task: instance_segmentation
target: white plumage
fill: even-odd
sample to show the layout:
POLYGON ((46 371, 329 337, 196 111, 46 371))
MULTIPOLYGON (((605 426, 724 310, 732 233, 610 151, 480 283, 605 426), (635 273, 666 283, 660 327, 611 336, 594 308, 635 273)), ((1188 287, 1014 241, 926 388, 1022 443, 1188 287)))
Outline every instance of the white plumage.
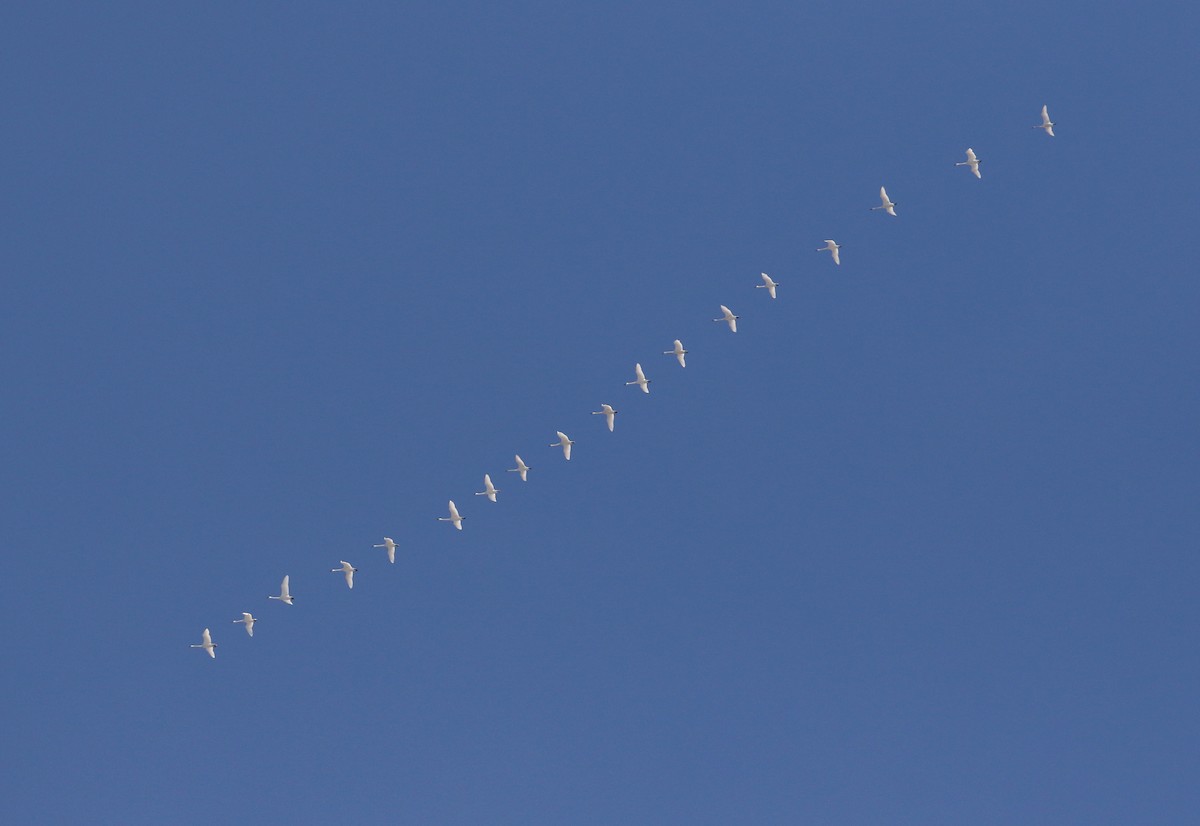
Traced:
POLYGON ((768 293, 771 299, 776 299, 776 289, 778 285, 767 273, 761 273, 761 277, 764 283, 756 286, 756 288, 764 288, 768 290, 768 293))
POLYGON ((376 544, 372 546, 376 548, 386 548, 388 554, 389 562, 394 564, 395 556, 395 551, 397 546, 391 537, 384 537, 384 542, 381 544, 376 544))
POLYGON ((232 621, 236 624, 243 624, 249 636, 253 637, 253 627, 257 619, 253 617, 251 613, 243 612, 241 619, 232 621))
POLYGON ((686 367, 686 362, 685 357, 688 352, 683 346, 681 340, 677 339, 674 341, 672 350, 664 351, 664 354, 669 355, 675 355, 681 367, 686 367))
POLYGON ((979 168, 981 162, 974 152, 973 148, 967 148, 966 153, 967 161, 956 163, 956 166, 965 166, 969 167, 971 171, 977 178, 981 178, 981 174, 979 168))
POLYGON ((289 586, 290 575, 285 575, 282 581, 280 595, 276 596, 270 596, 267 598, 272 599, 279 600, 289 605, 293 605, 293 598, 290 593, 289 586))
POLYGON ((192 644, 191 648, 202 648, 208 653, 210 657, 215 659, 215 649, 218 645, 212 642, 209 628, 204 628, 202 635, 202 644, 192 644))
POLYGON ((1038 129, 1043 129, 1048 135, 1052 137, 1054 136, 1053 127, 1055 125, 1049 118, 1047 105, 1043 105, 1041 112, 1042 124, 1032 127, 1038 129))
POLYGON ((525 464, 519 455, 515 455, 515 459, 517 467, 508 470, 508 472, 515 472, 520 474, 520 477, 523 482, 527 481, 527 474, 530 468, 530 467, 525 464))
POLYGON ((349 563, 345 561, 340 561, 340 567, 331 570, 331 572, 340 572, 344 574, 348 588, 353 589, 354 585, 353 576, 358 569, 354 567, 349 563))
POLYGON ((561 446, 564 456, 568 462, 571 458, 571 447, 574 443, 566 434, 560 431, 557 431, 558 441, 549 445, 551 447, 561 446))
POLYGON ((825 246, 817 249, 818 252, 825 251, 831 252, 833 261, 836 265, 840 265, 840 257, 839 252, 841 245, 837 244, 834 240, 826 239, 825 246))
POLYGON ((737 319, 741 317, 736 315, 725 305, 719 305, 720 309, 723 314, 722 318, 713 319, 714 322, 726 322, 733 333, 737 333, 737 319))
POLYGON ((615 415, 618 411, 611 407, 611 405, 604 403, 599 411, 593 411, 593 415, 604 415, 606 418, 607 426, 610 432, 613 432, 615 421, 615 415))
POLYGON ((636 385, 646 394, 650 393, 648 385, 651 382, 646 378, 640 363, 635 363, 635 380, 625 383, 627 386, 636 385))
POLYGON ((484 478, 485 486, 485 490, 480 492, 476 492, 475 495, 480 496, 480 495, 485 496, 492 502, 497 502, 496 494, 501 491, 494 487, 489 475, 485 474, 484 478))
POLYGON ((888 215, 896 216, 895 208, 896 204, 890 201, 885 188, 881 186, 880 191, 881 206, 870 208, 873 210, 881 210, 886 211, 888 215))
POLYGON ((462 531, 462 521, 466 518, 460 515, 453 500, 449 500, 448 505, 449 517, 439 517, 437 521, 442 521, 451 522, 457 530, 462 531))

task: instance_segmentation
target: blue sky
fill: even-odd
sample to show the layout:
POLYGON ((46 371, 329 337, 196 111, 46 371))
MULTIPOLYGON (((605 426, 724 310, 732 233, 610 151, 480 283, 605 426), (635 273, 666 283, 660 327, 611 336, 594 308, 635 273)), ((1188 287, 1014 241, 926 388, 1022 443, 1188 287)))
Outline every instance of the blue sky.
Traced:
POLYGON ((1197 627, 1197 282, 1194 259, 1197 10, 1185 4, 853 4, 27 3, 2 28, 6 116, 3 213, 3 525, 10 572, 0 583, 6 643, 0 814, 6 822, 221 823, 1181 823, 1200 807, 1197 627), (461 535, 435 520, 451 497, 468 518, 461 535), (220 647, 215 662, 188 647, 208 625, 220 647), (983 159, 982 181, 953 165, 970 145, 983 159), (742 316, 737 336, 711 321, 722 302, 742 316), (548 444, 560 428, 578 442, 569 465, 548 444), (650 397, 624 386, 638 360, 653 382, 650 397), (899 206, 896 220, 871 211, 882 183, 899 206), (473 496, 487 471, 503 490, 496 506, 473 496), (344 558, 360 568, 353 593, 329 570, 344 558), (620 410, 614 435, 589 413, 604 401, 620 410), (661 354, 678 336, 691 351, 686 371, 661 354), (827 237, 845 244, 840 269, 814 250, 827 237), (517 451, 534 467, 527 485, 505 472, 517 451), (1031 129, 1044 102, 1057 123, 1055 139, 1031 129), (387 533, 401 543, 395 566, 371 545, 387 533), (754 286, 763 270, 782 283, 775 303, 754 286), (290 573, 296 606, 266 601, 290 573), (232 622, 244 609, 261 618, 252 641, 232 622))

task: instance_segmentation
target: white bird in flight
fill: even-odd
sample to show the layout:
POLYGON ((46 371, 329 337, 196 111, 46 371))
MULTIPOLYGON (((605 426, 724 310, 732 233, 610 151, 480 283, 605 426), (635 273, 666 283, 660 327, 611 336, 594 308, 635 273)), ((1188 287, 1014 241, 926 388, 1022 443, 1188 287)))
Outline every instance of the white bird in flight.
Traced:
POLYGON ((635 371, 636 379, 633 381, 625 382, 626 386, 635 385, 641 388, 642 391, 647 394, 650 392, 648 386, 651 381, 646 378, 640 363, 635 363, 635 371))
POLYGON ((232 621, 236 624, 244 624, 247 634, 251 637, 253 637, 253 627, 257 619, 253 617, 251 613, 243 612, 241 619, 232 621))
POLYGON ((611 407, 612 406, 604 402, 601 406, 601 411, 593 411, 592 415, 604 415, 606 418, 607 425, 610 432, 614 431, 615 416, 618 411, 611 407))
POLYGON ((771 279, 769 275, 765 273, 761 273, 761 277, 764 283, 756 286, 756 288, 764 288, 768 290, 768 293, 771 299, 776 299, 776 290, 778 283, 771 279))
POLYGON ((391 537, 384 537, 384 542, 381 544, 376 544, 372 547, 379 548, 386 548, 389 558, 389 562, 394 564, 396 544, 391 537))
POLYGON ((485 474, 484 478, 485 486, 485 490, 480 492, 476 492, 475 495, 480 496, 486 496, 492 502, 497 502, 496 494, 501 490, 494 487, 489 475, 485 474))
POLYGON ((981 178, 981 174, 979 170, 979 166, 981 162, 976 155, 972 147, 966 150, 967 161, 959 162, 954 165, 959 166, 968 166, 976 178, 981 178))
POLYGON ((527 472, 529 471, 530 467, 525 464, 519 455, 515 455, 517 467, 508 470, 508 472, 516 472, 520 474, 520 477, 523 482, 527 481, 527 472))
POLYGON ((1042 124, 1034 126, 1033 128, 1043 129, 1048 135, 1052 137, 1054 136, 1053 127, 1055 124, 1049 119, 1047 105, 1043 105, 1041 112, 1042 124))
POLYGON ((209 628, 205 628, 202 634, 202 644, 193 644, 189 647, 196 648, 202 648, 208 653, 210 657, 215 659, 215 649, 218 645, 212 642, 209 628))
POLYGON ((285 575, 282 581, 280 595, 276 596, 270 596, 267 598, 272 599, 279 600, 289 605, 293 605, 293 598, 290 594, 289 587, 289 575, 285 575))
POLYGON ((892 216, 897 216, 894 208, 896 204, 890 201, 885 188, 881 186, 880 191, 881 206, 871 207, 872 211, 879 210, 883 210, 892 216))
POLYGON ((732 332, 737 333, 737 320, 741 316, 734 315, 730 309, 724 305, 719 305, 723 314, 722 318, 713 319, 714 322, 727 322, 732 332))
POLYGON ((664 354, 669 355, 675 355, 681 367, 686 367, 686 362, 685 357, 688 352, 683 346, 681 340, 677 339, 674 341, 672 350, 664 351, 664 354))
POLYGON ((831 252, 833 261, 836 265, 840 265, 840 261, 839 250, 841 246, 831 239, 827 239, 824 246, 815 251, 827 251, 831 252))
POLYGON ((344 574, 348 588, 353 589, 354 585, 353 578, 354 574, 358 569, 354 567, 349 563, 345 561, 340 561, 340 567, 331 570, 331 572, 340 572, 344 574))
POLYGON ((460 531, 462 530, 462 522, 465 517, 461 517, 458 512, 455 504, 452 499, 448 501, 450 517, 438 517, 438 521, 444 521, 453 523, 455 528, 460 531))
POLYGON ((561 446, 566 460, 569 461, 571 457, 571 447, 574 443, 566 434, 560 431, 557 431, 558 441, 549 445, 551 447, 561 446))

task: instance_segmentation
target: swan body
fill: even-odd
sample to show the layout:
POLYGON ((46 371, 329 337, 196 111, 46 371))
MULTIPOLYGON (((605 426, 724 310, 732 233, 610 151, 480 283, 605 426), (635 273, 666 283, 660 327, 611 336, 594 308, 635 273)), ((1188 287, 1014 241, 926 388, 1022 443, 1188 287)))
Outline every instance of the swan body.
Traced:
POLYGON ((976 155, 972 147, 966 150, 966 161, 956 163, 956 166, 968 166, 977 179, 982 177, 979 168, 981 161, 976 155))
POLYGON ((388 554, 389 562, 394 564, 396 547, 398 547, 391 537, 384 537, 384 542, 381 544, 376 544, 372 547, 379 548, 385 548, 388 554))
POLYGON ((289 605, 293 605, 293 598, 290 593, 289 586, 289 575, 285 575, 282 581, 280 595, 276 596, 270 596, 267 598, 272 599, 279 600, 289 605))
POLYGON ((480 496, 486 496, 492 503, 497 502, 496 494, 501 491, 494 487, 489 475, 485 474, 484 478, 485 486, 485 490, 481 492, 476 492, 475 495, 480 496))
POLYGON ((202 644, 193 644, 189 647, 196 648, 200 648, 206 651, 210 657, 215 659, 215 649, 218 645, 212 641, 209 628, 205 628, 202 634, 202 644))
POLYGON ((640 363, 635 363, 635 380, 625 383, 627 386, 636 385, 646 394, 650 393, 648 385, 651 381, 646 378, 640 363))
POLYGON ((517 467, 508 470, 508 472, 515 472, 520 474, 520 477, 523 482, 527 482, 527 474, 530 468, 530 467, 525 464, 519 455, 515 455, 517 467))
POLYGON ((331 570, 331 572, 340 572, 344 574, 348 588, 353 589, 354 585, 353 578, 354 574, 358 569, 354 567, 349 563, 345 561, 340 561, 340 567, 331 570))
POLYGON ((713 319, 714 322, 726 322, 733 333, 737 333, 737 319, 741 318, 733 313, 726 305, 719 305, 723 314, 722 318, 713 319))
POLYGON ((457 530, 462 531, 462 522, 465 517, 460 516, 453 500, 449 500, 448 505, 449 517, 438 517, 438 521, 451 522, 457 530))
POLYGON ((1042 123, 1031 128, 1043 129, 1049 136, 1054 137, 1053 126, 1055 125, 1049 118, 1047 105, 1043 105, 1041 112, 1042 123))
POLYGON ((236 624, 244 624, 247 634, 251 637, 253 637, 253 627, 257 619, 253 617, 251 613, 243 612, 241 619, 232 621, 236 624))
POLYGON ((686 362, 685 357, 688 352, 683 346, 681 340, 676 339, 673 344, 673 349, 663 352, 667 355, 675 355, 681 367, 686 367, 686 362))
POLYGON ((895 208, 896 204, 889 199, 885 187, 881 186, 880 191, 881 206, 871 207, 872 211, 881 210, 892 216, 896 216, 895 208))
POLYGON ((551 447, 561 446, 566 460, 569 461, 571 457, 571 447, 574 443, 566 434, 560 431, 557 431, 558 441, 549 445, 551 447))
POLYGON ((768 290, 768 293, 771 299, 776 299, 776 290, 778 283, 771 279, 769 275, 765 273, 761 273, 761 277, 764 283, 756 286, 756 288, 764 288, 768 290))
POLYGON ((612 408, 610 404, 605 403, 601 405, 601 410, 592 412, 593 415, 604 415, 606 418, 607 426, 610 432, 614 432, 615 416, 618 411, 612 408))
POLYGON ((816 251, 827 251, 831 252, 833 261, 835 264, 840 266, 840 257, 839 252, 841 245, 837 244, 834 240, 828 239, 825 242, 825 246, 817 249, 816 251))

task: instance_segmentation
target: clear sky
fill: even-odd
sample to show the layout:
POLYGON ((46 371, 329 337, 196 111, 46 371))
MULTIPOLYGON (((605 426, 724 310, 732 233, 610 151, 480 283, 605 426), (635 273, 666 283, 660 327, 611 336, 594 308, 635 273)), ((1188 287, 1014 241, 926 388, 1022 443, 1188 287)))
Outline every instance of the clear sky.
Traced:
POLYGON ((1200 473, 1196 244, 1197 9, 1190 3, 554 3, 38 2, 8 9, 3 26, 2 349, 3 702, 0 819, 7 823, 840 824, 1112 824, 1186 822, 1200 807, 1197 484, 1200 473), (208 625, 220 647, 215 661, 188 647, 208 625), (638 360, 653 382, 649 397, 623 385, 638 360), (452 497, 467 518, 462 534, 437 521, 452 497), (737 335, 710 321, 722 302, 742 316, 737 335), (870 211, 882 183, 898 205, 898 219, 870 211), (605 401, 620 410, 614 435, 589 413, 605 401), (954 165, 971 145, 983 160, 983 180, 954 165), (331 569, 344 558, 361 568, 352 593, 331 569), (495 506, 474 495, 487 471, 503 491, 495 506), (577 441, 572 462, 548 446, 560 428, 577 441), (534 467, 527 485, 505 472, 517 451, 534 467), (678 336, 691 351, 686 371, 662 353, 678 336), (1031 128, 1045 102, 1057 124, 1055 139, 1031 128), (843 243, 841 268, 814 250, 828 237, 843 243), (754 287, 762 270, 781 282, 777 302, 754 287), (296 605, 266 601, 290 573, 296 605), (253 640, 232 622, 244 610, 261 617, 253 640), (401 543, 395 566, 373 545, 387 534, 401 543))

